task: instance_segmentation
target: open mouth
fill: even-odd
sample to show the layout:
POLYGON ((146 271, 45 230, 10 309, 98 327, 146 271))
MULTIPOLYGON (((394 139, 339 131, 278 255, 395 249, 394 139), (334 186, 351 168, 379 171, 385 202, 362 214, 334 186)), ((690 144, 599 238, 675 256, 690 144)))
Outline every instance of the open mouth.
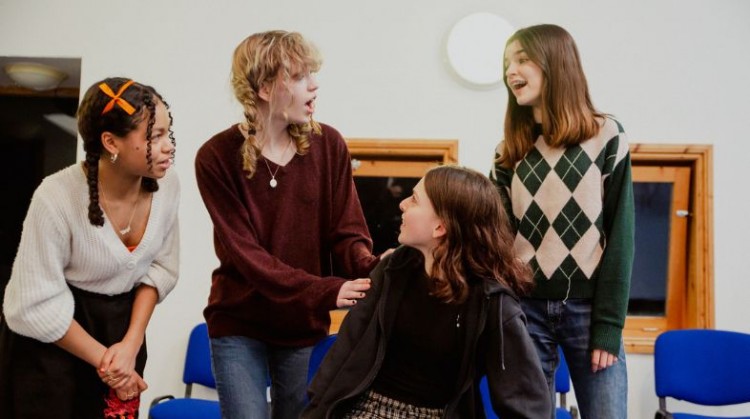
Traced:
POLYGON ((312 114, 315 110, 315 102, 316 98, 313 98, 304 104, 308 112, 312 114))
POLYGON ((527 82, 522 80, 515 80, 511 82, 510 81, 510 85, 511 89, 516 90, 518 90, 526 86, 527 84, 527 82))

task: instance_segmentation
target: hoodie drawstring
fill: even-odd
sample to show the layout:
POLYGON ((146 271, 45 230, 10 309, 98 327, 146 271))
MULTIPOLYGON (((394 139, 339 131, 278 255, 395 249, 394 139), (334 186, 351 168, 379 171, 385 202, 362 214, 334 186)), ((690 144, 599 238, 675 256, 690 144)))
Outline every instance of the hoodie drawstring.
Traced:
POLYGON ((499 322, 500 334, 500 348, 501 366, 502 370, 505 370, 504 357, 504 342, 503 331, 504 327, 503 318, 503 305, 504 295, 501 295, 499 299, 500 307, 499 312, 499 316, 500 324, 499 322))

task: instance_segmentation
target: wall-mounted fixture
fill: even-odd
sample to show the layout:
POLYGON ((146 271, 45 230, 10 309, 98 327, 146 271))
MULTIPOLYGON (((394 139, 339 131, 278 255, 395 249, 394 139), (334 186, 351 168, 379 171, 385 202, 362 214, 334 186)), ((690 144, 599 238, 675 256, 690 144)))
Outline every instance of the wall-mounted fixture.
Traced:
POLYGON ((491 88, 502 85, 503 57, 506 40, 515 32, 515 28, 503 18, 494 14, 485 12, 480 12, 467 15, 458 21, 451 29, 447 39, 446 46, 447 59, 454 73, 459 77, 461 81, 475 88, 491 88))
POLYGON ((64 79, 68 78, 67 74, 54 67, 47 65, 31 62, 18 62, 5 65, 3 70, 13 82, 20 86, 37 91, 44 91, 57 88, 64 79))

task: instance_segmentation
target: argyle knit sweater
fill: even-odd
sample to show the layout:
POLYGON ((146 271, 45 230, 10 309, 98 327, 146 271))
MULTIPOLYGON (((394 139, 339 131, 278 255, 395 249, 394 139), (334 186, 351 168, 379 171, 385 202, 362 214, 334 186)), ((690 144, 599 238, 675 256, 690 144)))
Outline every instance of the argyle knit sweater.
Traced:
POLYGON ((626 136, 621 125, 614 119, 606 118, 596 136, 577 145, 566 148, 557 148, 549 146, 542 135, 538 135, 531 150, 510 169, 495 164, 491 177, 497 185, 516 231, 515 248, 517 255, 533 268, 536 286, 530 298, 561 300, 571 298, 592 300, 591 339, 592 349, 601 349, 614 354, 618 353, 627 310, 634 246, 634 210, 629 149, 626 136))

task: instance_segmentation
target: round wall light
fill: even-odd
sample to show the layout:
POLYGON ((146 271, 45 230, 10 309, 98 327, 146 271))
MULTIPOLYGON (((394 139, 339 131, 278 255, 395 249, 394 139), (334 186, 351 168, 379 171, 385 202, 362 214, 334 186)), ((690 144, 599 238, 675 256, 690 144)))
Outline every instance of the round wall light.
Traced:
POLYGON ((44 91, 56 88, 68 75, 58 69, 47 65, 31 62, 17 62, 4 66, 4 70, 8 77, 19 86, 38 91, 44 91))
POLYGON ((459 20, 451 29, 447 39, 446 46, 447 59, 454 73, 459 77, 461 81, 477 88, 490 88, 502 85, 503 57, 506 40, 515 32, 515 28, 503 18, 494 14, 485 12, 471 14, 459 20))

